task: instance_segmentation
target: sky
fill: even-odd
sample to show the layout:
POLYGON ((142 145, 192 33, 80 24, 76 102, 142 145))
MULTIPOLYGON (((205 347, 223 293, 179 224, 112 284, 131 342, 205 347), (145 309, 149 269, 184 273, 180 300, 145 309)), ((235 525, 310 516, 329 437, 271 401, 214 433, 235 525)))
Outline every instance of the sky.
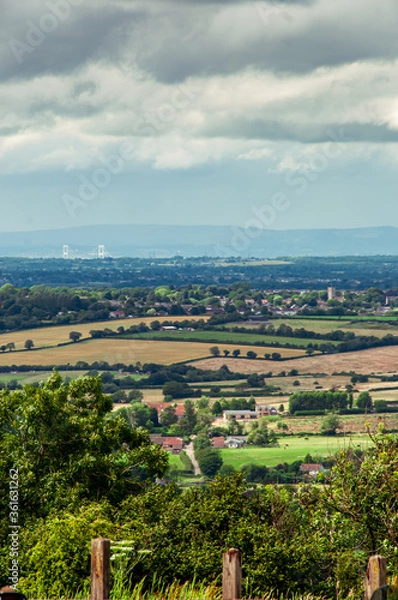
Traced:
POLYGON ((353 0, 0 0, 0 232, 114 223, 251 226, 280 229, 337 228, 398 225, 397 179, 398 165, 398 2, 390 0, 381 3, 353 0))

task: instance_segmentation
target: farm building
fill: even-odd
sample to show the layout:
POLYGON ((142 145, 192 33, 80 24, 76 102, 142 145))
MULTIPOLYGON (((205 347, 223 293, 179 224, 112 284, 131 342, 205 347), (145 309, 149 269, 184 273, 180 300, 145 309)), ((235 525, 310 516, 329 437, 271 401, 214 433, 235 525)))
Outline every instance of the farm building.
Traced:
POLYGON ((247 441, 247 437, 245 436, 234 436, 232 437, 228 437, 225 441, 225 446, 231 449, 235 449, 242 448, 243 446, 247 441))
POLYGON ((214 437, 211 439, 211 443, 214 448, 222 448, 226 447, 225 442, 225 437, 223 436, 216 436, 218 437, 214 437))
POLYGON ((224 421, 233 419, 238 420, 254 420, 259 418, 263 416, 274 415, 278 414, 277 408, 266 405, 257 405, 255 411, 247 410, 227 410, 223 411, 223 417, 224 421))
POLYGON ((233 419, 238 420, 250 420, 257 419, 259 415, 258 415, 257 411, 243 410, 227 410, 223 411, 223 418, 225 421, 233 419))
POLYGON ((160 445, 162 449, 172 453, 173 454, 179 454, 183 448, 183 438, 177 437, 172 437, 151 435, 150 438, 152 443, 160 445))

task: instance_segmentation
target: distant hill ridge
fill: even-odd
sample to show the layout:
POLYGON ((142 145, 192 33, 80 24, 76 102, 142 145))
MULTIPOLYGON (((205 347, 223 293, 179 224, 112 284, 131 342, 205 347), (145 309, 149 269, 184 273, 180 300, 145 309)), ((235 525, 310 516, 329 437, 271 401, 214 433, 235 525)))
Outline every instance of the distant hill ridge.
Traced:
POLYGON ((398 227, 382 227, 343 229, 273 230, 250 230, 238 227, 201 225, 195 226, 159 225, 135 225, 98 225, 25 232, 9 232, 0 234, 0 256, 62 257, 62 245, 68 245, 71 255, 94 256, 99 245, 104 245, 110 256, 131 256, 152 257, 173 256, 179 253, 184 256, 252 256, 260 258, 274 258, 280 256, 332 256, 355 255, 398 255, 398 227))

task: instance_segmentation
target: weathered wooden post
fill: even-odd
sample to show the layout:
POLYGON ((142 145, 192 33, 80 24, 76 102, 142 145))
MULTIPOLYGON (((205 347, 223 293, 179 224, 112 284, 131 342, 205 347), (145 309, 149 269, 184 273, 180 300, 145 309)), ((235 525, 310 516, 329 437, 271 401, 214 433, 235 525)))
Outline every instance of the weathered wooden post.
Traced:
POLYGON ((241 600, 241 592, 242 570, 241 554, 239 550, 233 548, 223 554, 223 573, 222 596, 223 600, 241 600))
POLYGON ((105 538, 92 539, 91 550, 91 600, 109 600, 110 594, 110 540, 105 538))
POLYGON ((387 584, 386 569, 386 559, 379 555, 374 555, 369 558, 367 570, 365 580, 365 599, 370 600, 372 595, 375 590, 387 584))

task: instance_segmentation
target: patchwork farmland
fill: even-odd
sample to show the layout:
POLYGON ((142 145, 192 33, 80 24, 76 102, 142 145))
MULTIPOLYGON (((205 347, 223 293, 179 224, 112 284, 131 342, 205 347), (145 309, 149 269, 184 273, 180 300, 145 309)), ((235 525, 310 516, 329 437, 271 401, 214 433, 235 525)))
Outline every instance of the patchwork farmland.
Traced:
MULTIPOLYGON (((142 318, 132 318, 101 321, 86 323, 44 327, 17 331, 9 333, 0 333, 0 346, 13 342, 17 350, 23 350, 26 339, 31 339, 34 343, 34 348, 51 347, 70 341, 69 334, 72 330, 80 332, 83 338, 90 336, 90 330, 101 330, 108 328, 116 332, 118 327, 128 328, 134 325, 138 325, 143 322, 149 327, 151 322, 155 321, 154 317, 146 317, 142 318)), ((174 316, 172 317, 155 317, 161 323, 167 321, 180 322, 188 319, 186 316, 174 316)), ((208 320, 207 316, 201 317, 190 316, 188 320, 197 320, 201 319, 208 320)), ((85 360, 83 356, 81 360, 85 360)))

